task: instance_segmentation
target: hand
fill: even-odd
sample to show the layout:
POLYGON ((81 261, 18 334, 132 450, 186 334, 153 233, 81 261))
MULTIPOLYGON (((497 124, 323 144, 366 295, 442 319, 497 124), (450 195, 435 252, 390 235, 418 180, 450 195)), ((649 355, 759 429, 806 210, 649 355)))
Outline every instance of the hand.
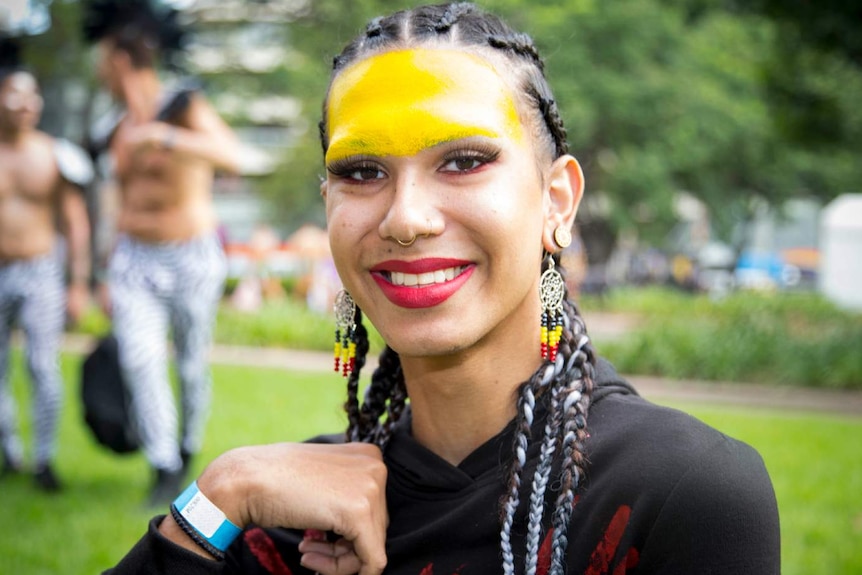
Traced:
POLYGON ((86 283, 74 282, 69 285, 67 292, 67 314, 72 324, 76 324, 80 319, 89 302, 89 290, 86 283))
POLYGON ((129 128, 125 136, 126 142, 134 153, 157 150, 165 150, 173 147, 173 140, 176 134, 176 127, 172 125, 162 122, 148 122, 148 123, 137 125, 129 128))
POLYGON ((341 537, 336 543, 329 543, 308 537, 300 546, 303 567, 328 575, 379 575, 386 565, 385 540, 388 517, 385 498, 387 473, 379 448, 370 444, 350 443, 341 445, 281 444, 236 449, 216 459, 198 479, 199 488, 238 525, 244 526, 253 523, 260 526, 333 531, 341 537))

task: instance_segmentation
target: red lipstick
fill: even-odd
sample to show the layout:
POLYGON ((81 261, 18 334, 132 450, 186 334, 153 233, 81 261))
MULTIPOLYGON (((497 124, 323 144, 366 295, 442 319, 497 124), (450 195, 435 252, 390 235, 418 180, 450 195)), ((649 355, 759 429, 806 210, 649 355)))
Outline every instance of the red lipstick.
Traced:
MULTIPOLYGON (((404 308, 415 309, 431 307, 441 304, 459 290, 472 274, 476 266, 469 261, 444 258, 427 258, 414 261, 392 260, 379 263, 371 269, 372 276, 385 296, 394 304, 404 308), (452 279, 416 285, 400 285, 404 280, 403 276, 397 283, 393 275, 404 274, 415 276, 443 271, 454 267, 455 274, 452 279)), ((413 281, 417 278, 409 278, 408 283, 413 281)))

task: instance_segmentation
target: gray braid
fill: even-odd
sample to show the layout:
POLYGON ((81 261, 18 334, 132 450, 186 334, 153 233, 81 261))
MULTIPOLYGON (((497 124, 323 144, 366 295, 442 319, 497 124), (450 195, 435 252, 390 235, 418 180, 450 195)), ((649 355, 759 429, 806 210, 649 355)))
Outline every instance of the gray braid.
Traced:
POLYGON ((505 575, 514 575, 514 555, 512 550, 511 531, 515 514, 520 503, 521 473, 526 463, 527 448, 531 433, 535 403, 535 398, 532 387, 527 383, 522 386, 518 404, 517 427, 515 437, 514 457, 509 478, 508 499, 503 506, 503 524, 501 532, 501 549, 503 557, 503 570, 505 575))
MULTIPOLYGON (((541 535, 541 528, 544 511, 544 498, 552 467, 553 459, 557 444, 557 436, 562 420, 562 415, 558 409, 562 390, 562 386, 555 386, 551 393, 550 412, 546 420, 540 460, 535 471, 530 498, 529 529, 527 536, 526 575, 532 575, 536 573, 541 535)), ((541 383, 542 387, 549 387, 555 379, 556 368, 548 363, 545 367, 541 383)))

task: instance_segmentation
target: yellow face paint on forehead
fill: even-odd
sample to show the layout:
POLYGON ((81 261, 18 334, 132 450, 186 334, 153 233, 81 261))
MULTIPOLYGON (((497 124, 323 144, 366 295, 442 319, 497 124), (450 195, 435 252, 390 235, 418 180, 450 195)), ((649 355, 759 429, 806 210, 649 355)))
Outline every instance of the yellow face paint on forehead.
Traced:
POLYGON ((493 138, 508 137, 520 142, 523 131, 511 91, 489 62, 479 56, 461 51, 441 49, 412 49, 388 52, 365 59, 347 68, 336 77, 330 90, 327 121, 330 135, 325 161, 329 162, 356 155, 393 156, 410 156, 441 143, 469 137, 482 136, 493 138))

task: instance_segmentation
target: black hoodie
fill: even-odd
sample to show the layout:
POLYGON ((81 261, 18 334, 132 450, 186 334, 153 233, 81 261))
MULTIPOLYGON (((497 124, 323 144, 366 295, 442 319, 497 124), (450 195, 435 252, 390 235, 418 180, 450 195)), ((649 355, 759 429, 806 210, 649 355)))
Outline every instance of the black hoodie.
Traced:
MULTIPOLYGON (((568 535, 567 562, 569 574, 780 574, 778 509, 770 479, 759 455, 749 446, 726 436, 686 414, 647 402, 605 362, 600 360, 588 421, 587 474, 578 490, 568 535)), ((488 575, 502 573, 499 510, 512 451, 513 423, 454 467, 417 443, 410 434, 409 416, 395 431, 383 458, 388 466, 387 501, 390 522, 387 538, 388 573, 403 575, 488 575)), ((234 542, 224 563, 204 559, 167 541, 157 532, 160 516, 151 521, 149 531, 116 568, 107 572, 112 575, 179 573, 190 574, 304 574, 296 548, 300 535, 295 531, 250 527, 234 542)), ((523 480, 525 491, 512 530, 517 573, 522 573, 529 479, 523 480)), ((547 512, 537 574, 547 574, 550 518, 547 512)), ((538 440, 530 447, 524 477, 531 478, 539 455, 538 440)), ((536 410, 533 436, 539 436, 547 410, 540 400, 536 410)), ((548 489, 546 509, 553 509, 556 496, 553 480, 548 489)), ((334 436, 314 441, 335 441, 334 436)))

